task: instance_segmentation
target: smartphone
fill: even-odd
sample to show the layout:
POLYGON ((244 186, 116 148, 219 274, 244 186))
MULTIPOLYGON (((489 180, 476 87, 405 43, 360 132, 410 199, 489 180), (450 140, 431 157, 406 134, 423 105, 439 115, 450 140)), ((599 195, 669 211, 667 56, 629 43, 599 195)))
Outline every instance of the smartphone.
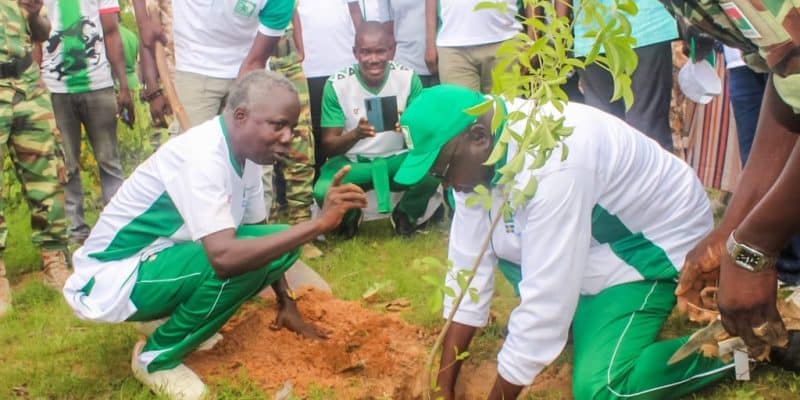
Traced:
POLYGON ((369 123, 375 128, 376 132, 393 131, 398 120, 398 105, 396 96, 385 96, 383 97, 374 97, 365 99, 365 108, 367 112, 367 118, 369 123))
POLYGON ((131 116, 128 111, 128 110, 123 108, 120 113, 120 117, 123 122, 130 127, 133 127, 133 122, 131 116))

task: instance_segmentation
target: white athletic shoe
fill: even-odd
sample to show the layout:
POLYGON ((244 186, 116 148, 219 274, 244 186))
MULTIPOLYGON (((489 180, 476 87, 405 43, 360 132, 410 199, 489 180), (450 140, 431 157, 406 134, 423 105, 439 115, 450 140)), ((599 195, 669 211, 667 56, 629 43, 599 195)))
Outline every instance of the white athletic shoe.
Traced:
POLYGON ((139 363, 137 359, 139 354, 144 346, 145 341, 139 341, 135 346, 132 353, 131 366, 134 376, 143 384, 149 388, 154 392, 168 397, 173 400, 197 400, 204 399, 207 393, 206 386, 198 376, 190 369, 183 364, 179 364, 176 368, 151 373, 147 372, 146 368, 139 363))
MULTIPOLYGON (((136 322, 135 325, 136 330, 141 334, 148 337, 159 327, 168 321, 169 317, 143 322, 136 322)), ((195 351, 211 351, 217 344, 223 340, 223 335, 219 333, 215 333, 214 335, 199 345, 195 351)))

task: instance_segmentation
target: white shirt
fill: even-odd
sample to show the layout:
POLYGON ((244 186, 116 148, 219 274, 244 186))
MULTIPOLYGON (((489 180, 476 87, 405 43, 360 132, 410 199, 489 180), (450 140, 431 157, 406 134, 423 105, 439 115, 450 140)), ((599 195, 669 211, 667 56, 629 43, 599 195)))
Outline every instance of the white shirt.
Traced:
POLYGON ((358 3, 361 10, 363 21, 373 21, 384 22, 390 20, 387 12, 388 10, 381 4, 387 0, 344 0, 348 3, 358 3))
POLYGON ((41 69, 42 78, 49 91, 53 93, 83 93, 113 86, 110 64, 107 59, 100 14, 119 13, 119 6, 117 0, 45 0, 44 4, 51 27, 49 39, 41 45, 43 54, 41 69))
POLYGON ((442 47, 457 47, 481 45, 495 43, 509 39, 522 30, 521 24, 514 18, 518 12, 516 0, 507 0, 507 13, 501 13, 495 10, 487 10, 473 11, 475 6, 484 0, 439 0, 441 25, 436 40, 436 45, 442 47))
MULTIPOLYGON (((478 290, 479 302, 474 304, 467 295, 455 315, 454 321, 478 328, 486 324, 493 290, 494 267, 501 258, 521 265, 520 303, 510 315, 508 335, 498 357, 498 372, 505 380, 517 385, 526 385, 560 354, 567 340, 568 332, 580 295, 592 295, 614 285, 651 279, 676 279, 687 252, 713 227, 711 212, 704 189, 689 166, 661 148, 657 143, 615 117, 581 104, 572 103, 565 107, 566 125, 574 127, 574 133, 565 140, 569 150, 568 158, 561 163, 561 148, 556 149, 545 165, 534 173, 539 183, 535 196, 515 211, 509 221, 501 221, 492 235, 492 244, 482 259, 471 286, 478 290)), ((456 193, 456 212, 450 233, 449 254, 454 270, 447 274, 447 285, 458 293, 459 289, 453 278, 458 270, 471 268, 490 225, 490 216, 496 215, 501 196, 499 188, 492 189, 494 209, 490 214, 478 206, 468 208, 465 203, 468 194, 456 193)), ((532 174, 527 168, 533 160, 529 155, 522 173, 517 176, 516 187, 522 189, 532 174)), ((527 102, 518 100, 509 105, 509 111, 530 109, 527 102)), ((449 315, 453 298, 444 300, 444 315, 449 315)), ((517 150, 509 145, 509 155, 517 150)))
POLYGON ((255 223, 266 219, 266 208, 263 198, 262 167, 247 160, 242 171, 233 158, 221 117, 216 117, 170 140, 135 170, 123 184, 103 211, 85 243, 73 255, 74 272, 67 281, 63 291, 66 300, 79 318, 96 321, 117 322, 124 321, 137 311, 129 297, 135 284, 140 261, 176 243, 197 241, 210 234, 249 223, 255 223))
MULTIPOLYGON (((350 66, 341 70, 329 78, 323 91, 321 127, 342 127, 345 133, 351 130, 357 126, 361 118, 367 118, 365 99, 372 97, 397 96, 398 113, 402 113, 413 98, 423 90, 420 80, 411 69, 390 61, 387 66, 386 77, 382 86, 377 90, 370 89, 362 80, 356 65, 350 66)), ((352 160, 356 160, 359 155, 371 159, 378 157, 386 157, 407 151, 403 135, 393 131, 376 132, 374 137, 361 139, 346 152, 345 156, 352 160)))
POLYGON ((350 65, 356 62, 352 49, 355 41, 355 32, 348 8, 344 0, 298 0, 297 12, 301 22, 303 40, 305 56, 303 63, 303 69, 307 78, 324 77, 332 75, 345 65, 350 65))
POLYGON ((211 77, 225 79, 235 79, 242 63, 248 53, 258 32, 267 36, 280 37, 290 22, 294 8, 294 0, 173 0, 173 33, 175 45, 176 70, 195 73, 211 77))
POLYGON ((388 20, 393 21, 396 46, 395 61, 412 68, 418 75, 426 76, 431 74, 425 63, 425 2, 421 0, 379 0, 380 8, 386 8, 386 12, 381 9, 380 14, 387 14, 388 20))

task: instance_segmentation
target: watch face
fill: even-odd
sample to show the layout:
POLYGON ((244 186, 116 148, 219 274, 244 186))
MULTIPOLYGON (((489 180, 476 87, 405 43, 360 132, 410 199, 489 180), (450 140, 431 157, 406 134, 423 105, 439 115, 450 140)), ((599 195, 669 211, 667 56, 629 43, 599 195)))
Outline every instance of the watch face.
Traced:
POLYGON ((738 264, 743 264, 751 268, 760 266, 762 262, 763 258, 761 255, 752 253, 748 251, 742 249, 742 250, 738 251, 735 257, 735 262, 740 263, 738 264))

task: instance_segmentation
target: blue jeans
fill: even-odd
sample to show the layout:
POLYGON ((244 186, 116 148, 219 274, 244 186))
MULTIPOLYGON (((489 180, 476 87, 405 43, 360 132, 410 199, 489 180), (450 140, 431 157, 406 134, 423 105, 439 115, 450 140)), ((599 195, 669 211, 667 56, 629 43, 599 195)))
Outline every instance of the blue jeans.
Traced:
POLYGON ((759 116, 760 108, 768 76, 766 73, 757 73, 744 66, 729 69, 730 89, 730 96, 735 118, 740 148, 740 152, 742 163, 746 163, 752 145, 759 116))

